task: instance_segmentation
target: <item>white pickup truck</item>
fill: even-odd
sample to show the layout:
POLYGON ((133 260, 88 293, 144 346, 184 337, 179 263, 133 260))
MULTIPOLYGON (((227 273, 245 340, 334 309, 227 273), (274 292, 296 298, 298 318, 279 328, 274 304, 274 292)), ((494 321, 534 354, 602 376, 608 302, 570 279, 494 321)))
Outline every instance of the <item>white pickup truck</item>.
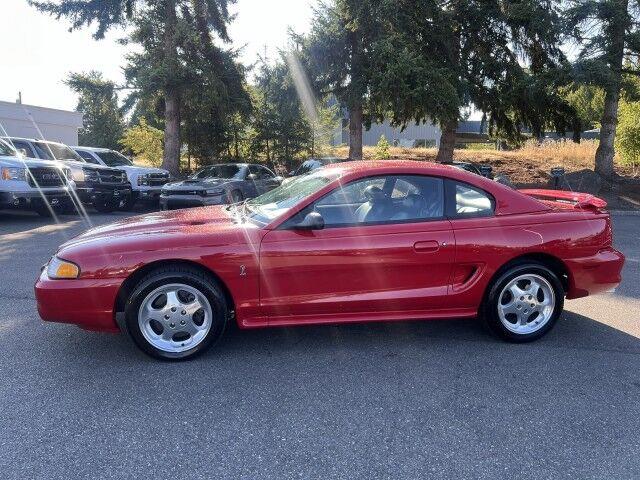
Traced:
POLYGON ((13 209, 32 210, 45 217, 51 216, 54 211, 63 212, 72 206, 70 193, 75 187, 69 168, 58 162, 46 161, 24 158, 8 143, 0 138, 0 209, 13 209))
POLYGON ((162 186, 166 184, 170 179, 170 175, 168 171, 159 168, 147 167, 136 165, 129 159, 117 151, 101 148, 74 146, 73 149, 87 162, 110 167, 114 167, 125 171, 132 188, 132 194, 127 203, 123 205, 122 209, 130 209, 137 201, 154 202, 158 201, 161 191, 162 186))

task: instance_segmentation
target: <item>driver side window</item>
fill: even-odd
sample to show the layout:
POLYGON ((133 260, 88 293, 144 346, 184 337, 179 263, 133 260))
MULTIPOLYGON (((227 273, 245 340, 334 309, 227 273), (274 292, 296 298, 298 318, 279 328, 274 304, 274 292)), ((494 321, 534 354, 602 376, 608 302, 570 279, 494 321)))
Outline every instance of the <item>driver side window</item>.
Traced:
POLYGON ((443 179, 418 175, 403 175, 401 176, 382 176, 365 178, 341 186, 311 206, 306 212, 314 210, 322 215, 326 227, 332 227, 388 223, 403 223, 442 218, 444 214, 444 192, 443 179))

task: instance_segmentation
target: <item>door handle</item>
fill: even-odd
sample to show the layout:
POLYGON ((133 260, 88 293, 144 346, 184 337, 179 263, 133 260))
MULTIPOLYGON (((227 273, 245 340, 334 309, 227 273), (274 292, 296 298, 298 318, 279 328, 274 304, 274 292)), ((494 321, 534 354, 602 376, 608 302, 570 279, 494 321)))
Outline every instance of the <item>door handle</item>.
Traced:
POLYGON ((421 241, 414 244, 414 250, 417 252, 425 253, 438 251, 440 246, 437 241, 421 241))

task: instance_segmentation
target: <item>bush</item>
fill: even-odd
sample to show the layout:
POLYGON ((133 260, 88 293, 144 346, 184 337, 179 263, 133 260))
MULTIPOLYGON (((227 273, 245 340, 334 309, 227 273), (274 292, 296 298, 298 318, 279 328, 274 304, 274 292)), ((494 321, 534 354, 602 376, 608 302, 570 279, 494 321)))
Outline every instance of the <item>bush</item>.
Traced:
POLYGON ((374 158, 382 160, 391 158, 390 149, 390 145, 385 136, 382 134, 376 146, 374 154, 374 158))
POLYGON ((162 162, 163 152, 163 143, 164 135, 162 131, 147 124, 146 119, 141 117, 138 125, 128 128, 124 133, 123 137, 119 143, 134 154, 135 158, 139 163, 156 167, 160 166, 162 162))
POLYGON ((620 103, 618 114, 618 123, 616 135, 616 148, 618 151, 621 162, 634 168, 640 167, 640 102, 627 102, 623 100, 620 103))

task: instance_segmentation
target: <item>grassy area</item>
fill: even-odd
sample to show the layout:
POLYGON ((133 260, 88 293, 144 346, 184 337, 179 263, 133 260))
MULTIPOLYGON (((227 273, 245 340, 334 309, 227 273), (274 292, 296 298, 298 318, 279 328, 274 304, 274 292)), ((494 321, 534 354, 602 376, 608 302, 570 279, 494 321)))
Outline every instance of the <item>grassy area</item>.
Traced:
MULTIPOLYGON (((585 169, 593 169, 595 154, 598 143, 594 140, 585 140, 578 144, 568 141, 546 142, 542 144, 535 142, 529 142, 523 147, 517 150, 509 151, 460 149, 454 151, 455 160, 491 165, 495 172, 505 173, 514 182, 519 184, 538 183, 544 183, 548 180, 550 169, 554 167, 563 167, 568 173, 585 169)), ((430 161, 434 161, 438 150, 434 148, 407 148, 391 147, 390 151, 392 159, 400 159, 430 161)), ((632 176, 631 167, 625 167, 619 164, 615 167, 621 175, 632 176)), ((375 147, 364 147, 364 159, 373 159, 375 147)), ((344 157, 348 156, 348 147, 341 147, 336 150, 336 154, 344 157)))

